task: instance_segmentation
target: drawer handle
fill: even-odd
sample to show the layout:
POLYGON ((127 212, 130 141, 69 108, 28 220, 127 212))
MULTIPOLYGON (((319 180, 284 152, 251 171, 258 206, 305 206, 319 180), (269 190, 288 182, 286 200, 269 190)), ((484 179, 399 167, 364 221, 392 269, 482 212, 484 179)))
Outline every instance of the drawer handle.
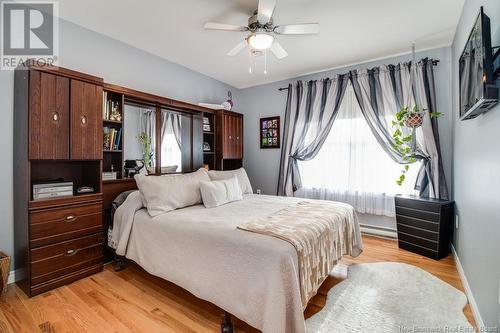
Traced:
POLYGON ((76 216, 74 215, 69 215, 65 217, 65 219, 68 223, 69 222, 76 220, 76 216))
POLYGON ((66 255, 69 256, 75 255, 78 251, 78 250, 71 249, 66 251, 66 255))

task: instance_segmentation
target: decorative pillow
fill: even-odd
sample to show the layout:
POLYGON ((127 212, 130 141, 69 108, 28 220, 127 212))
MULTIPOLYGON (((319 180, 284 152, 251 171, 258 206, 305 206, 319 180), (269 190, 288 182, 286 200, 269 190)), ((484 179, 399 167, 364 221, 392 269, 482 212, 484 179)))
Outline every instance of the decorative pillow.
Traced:
POLYGON ((243 198, 241 189, 237 179, 236 175, 231 178, 227 179, 212 181, 202 181, 200 184, 200 189, 203 201, 206 208, 211 208, 215 207, 234 201, 242 200, 243 198))
POLYGON ((195 172, 187 174, 182 174, 155 176, 135 175, 134 178, 140 191, 144 198, 148 212, 153 217, 173 210, 193 205, 202 203, 200 188, 201 181, 209 181, 210 179, 205 169, 202 168, 195 172))
POLYGON ((227 179, 236 176, 241 189, 243 194, 252 194, 253 190, 250 182, 246 172, 244 168, 239 168, 241 169, 225 171, 220 171, 212 170, 208 171, 211 180, 218 180, 227 179))

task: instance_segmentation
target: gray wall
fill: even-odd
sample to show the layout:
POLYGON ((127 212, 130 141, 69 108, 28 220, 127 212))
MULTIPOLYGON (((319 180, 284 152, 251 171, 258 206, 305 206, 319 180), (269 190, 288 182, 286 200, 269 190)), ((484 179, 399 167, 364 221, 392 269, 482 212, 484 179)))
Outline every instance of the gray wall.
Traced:
MULTIPOLYGON (((259 140, 259 118, 269 116, 280 115, 282 127, 284 120, 284 109, 287 93, 286 91, 279 92, 278 87, 284 87, 298 79, 305 80, 317 79, 332 77, 336 74, 345 73, 352 69, 363 68, 369 68, 384 64, 396 63, 410 60, 412 55, 405 55, 333 70, 284 81, 249 88, 241 90, 240 97, 236 108, 245 114, 244 128, 245 132, 245 156, 244 163, 255 191, 260 188, 264 194, 276 194, 280 153, 280 149, 260 149, 259 140)), ((435 69, 435 76, 437 95, 437 109, 445 114, 439 121, 439 125, 445 172, 448 180, 451 179, 451 152, 452 132, 451 89, 450 83, 451 71, 451 55, 450 48, 440 48, 417 53, 418 58, 428 57, 439 59, 440 63, 435 69)))
POLYGON ((458 102, 459 98, 458 79, 458 60, 480 8, 483 4, 485 12, 491 19, 492 45, 500 45, 500 0, 467 0, 465 4, 452 47, 453 116, 454 120, 453 192, 459 217, 459 228, 455 235, 455 246, 486 327, 500 325, 499 321, 500 245, 500 155, 497 150, 500 139, 500 106, 498 105, 487 113, 473 120, 463 121, 458 120, 458 102))
MULTIPOLYGON (((108 82, 147 92, 194 103, 202 102, 216 103, 225 100, 227 95, 227 90, 231 90, 237 103, 238 90, 226 84, 155 56, 110 38, 65 21, 60 21, 60 66, 102 77, 108 82)), ((13 171, 12 167, 13 145, 13 71, 0 71, 0 110, 1 114, 0 131, 2 138, 0 142, 0 153, 4 160, 4 165, 1 170, 3 178, 0 188, 0 249, 10 255, 13 254, 13 171)))

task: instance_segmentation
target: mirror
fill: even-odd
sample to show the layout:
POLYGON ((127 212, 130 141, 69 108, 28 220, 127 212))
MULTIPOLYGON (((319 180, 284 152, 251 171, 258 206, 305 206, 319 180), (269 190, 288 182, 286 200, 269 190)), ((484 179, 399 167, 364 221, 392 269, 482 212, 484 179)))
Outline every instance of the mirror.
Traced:
POLYGON ((125 104, 124 109, 124 143, 125 177, 129 177, 141 170, 142 165, 147 168, 148 173, 155 173, 156 159, 155 153, 156 131, 156 114, 155 110, 148 106, 143 107, 136 105, 125 104))
POLYGON ((161 126, 160 132, 161 138, 161 153, 161 173, 174 173, 178 172, 189 171, 192 169, 191 164, 191 126, 192 118, 190 114, 183 113, 171 110, 162 109, 161 126))

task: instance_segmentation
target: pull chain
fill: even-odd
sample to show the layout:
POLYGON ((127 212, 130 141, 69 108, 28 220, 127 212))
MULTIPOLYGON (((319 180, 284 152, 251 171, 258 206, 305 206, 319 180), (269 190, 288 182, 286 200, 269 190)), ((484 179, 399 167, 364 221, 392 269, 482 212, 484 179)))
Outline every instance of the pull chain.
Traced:
MULTIPOLYGON (((418 105, 419 103, 419 94, 417 84, 417 65, 415 47, 415 42, 412 42, 412 62, 411 81, 413 89, 410 90, 410 92, 414 91, 415 93, 415 107, 418 112, 420 112, 423 110, 420 110, 418 105)), ((417 147, 416 136, 416 128, 414 127, 412 128, 411 147, 412 151, 416 151, 417 147)))
POLYGON ((249 70, 248 70, 251 75, 252 71, 252 50, 250 47, 249 52, 249 70))
POLYGON ((264 74, 267 75, 267 50, 268 49, 264 50, 264 74))

